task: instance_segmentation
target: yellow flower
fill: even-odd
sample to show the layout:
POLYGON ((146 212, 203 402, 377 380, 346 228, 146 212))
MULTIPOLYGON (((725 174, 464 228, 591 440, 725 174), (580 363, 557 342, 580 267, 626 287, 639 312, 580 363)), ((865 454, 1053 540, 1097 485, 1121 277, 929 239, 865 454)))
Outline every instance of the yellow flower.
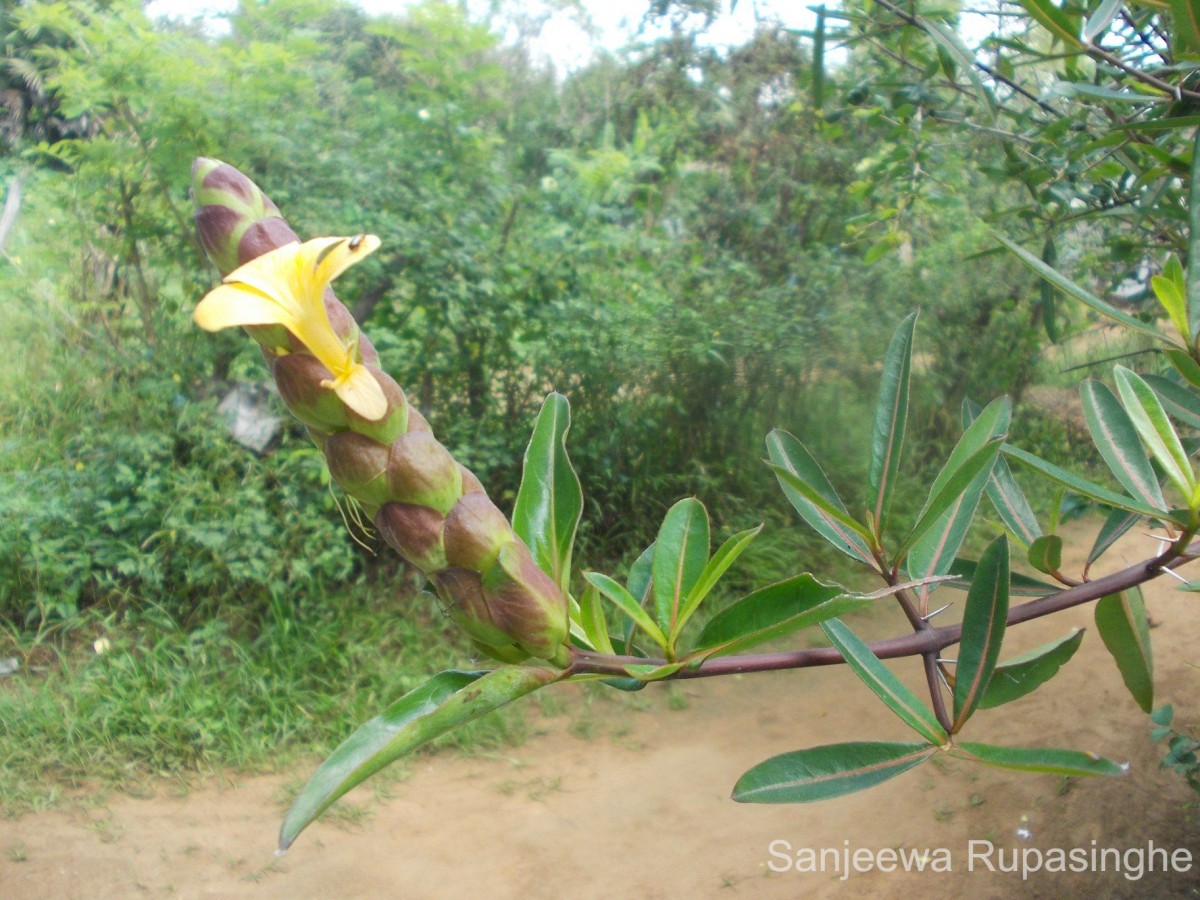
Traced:
POLYGON ((379 239, 373 235, 359 235, 353 238, 331 237, 287 244, 259 257, 233 271, 197 305, 193 316, 199 326, 211 332, 230 327, 274 324, 286 327, 335 377, 323 382, 350 408, 368 420, 379 420, 387 413, 387 401, 377 381, 334 332, 325 309, 324 291, 333 279, 379 247, 379 239))

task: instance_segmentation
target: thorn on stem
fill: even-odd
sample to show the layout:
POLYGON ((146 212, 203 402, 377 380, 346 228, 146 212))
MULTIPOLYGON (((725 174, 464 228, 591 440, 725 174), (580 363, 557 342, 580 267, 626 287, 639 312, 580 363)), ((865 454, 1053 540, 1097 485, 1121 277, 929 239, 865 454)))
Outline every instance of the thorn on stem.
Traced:
POLYGON ((946 610, 954 604, 948 603, 940 608, 923 616, 924 621, 928 621, 946 610))

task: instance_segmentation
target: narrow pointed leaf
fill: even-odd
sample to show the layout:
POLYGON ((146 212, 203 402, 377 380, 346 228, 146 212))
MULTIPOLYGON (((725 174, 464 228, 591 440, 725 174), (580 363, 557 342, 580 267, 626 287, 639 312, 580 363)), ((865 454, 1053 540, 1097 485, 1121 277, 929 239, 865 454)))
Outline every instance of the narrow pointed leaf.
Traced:
POLYGON ((1200 12, 1194 0, 1167 0, 1171 13, 1171 28, 1172 48, 1176 58, 1195 58, 1200 52, 1200 12))
POLYGON ((737 533, 725 541, 708 562, 686 597, 672 636, 676 638, 692 615, 724 574, 761 531, 764 526, 760 526, 737 533))
POLYGON ((1084 633, 1084 629, 1077 629, 1062 639, 1042 646, 997 666, 979 704, 978 709, 993 708, 1013 701, 1030 693, 1054 676, 1059 670, 1074 654, 1081 644, 1084 633))
POLYGON ((1121 10, 1124 4, 1124 0, 1103 0, 1094 13, 1088 17, 1084 27, 1083 37, 1085 41, 1090 42, 1107 30, 1109 26, 1121 10))
POLYGON ((713 617, 706 625, 697 640, 698 649, 692 656, 711 656, 739 651, 872 604, 875 600, 849 594, 840 586, 822 584, 807 573, 757 590, 735 602, 713 617))
POLYGON ((1042 534, 1039 524, 1030 504, 1016 481, 1006 460, 1001 456, 997 460, 987 487, 988 498, 1005 526, 1017 540, 1026 545, 1030 544, 1042 534))
POLYGON ((768 467, 776 474, 780 482, 802 496, 821 512, 820 513, 842 532, 857 536, 860 542, 865 546, 872 537, 866 526, 858 522, 824 498, 815 488, 784 467, 768 463, 768 467))
POLYGON ((759 763, 741 776, 734 788, 732 798, 738 802, 771 803, 802 803, 834 798, 877 785, 925 761, 938 751, 934 745, 918 743, 877 742, 853 742, 823 746, 782 754, 759 763))
POLYGON ((957 733, 974 712, 986 690, 996 664, 1005 632, 1009 597, 1009 551, 1006 537, 1002 536, 992 542, 981 557, 973 583, 967 597, 962 626, 962 635, 955 673, 954 710, 952 733, 957 733))
POLYGON ((1058 535, 1048 535, 1037 539, 1029 548, 1027 556, 1029 564, 1039 571, 1048 574, 1058 572, 1061 566, 1063 541, 1058 535))
POLYGON ((666 638, 661 629, 627 589, 608 576, 594 572, 584 572, 585 579, 597 588, 601 594, 614 603, 634 624, 648 635, 659 646, 665 648, 667 644, 666 638))
POLYGON ((843 521, 850 518, 838 495, 815 460, 803 445, 791 434, 778 429, 771 432, 767 439, 768 458, 777 467, 776 474, 784 494, 806 523, 820 534, 834 547, 849 556, 876 568, 868 543, 861 534, 867 530, 856 523, 853 528, 843 521), (797 481, 806 487, 802 492, 793 486, 797 481), (819 504, 810 499, 814 495, 820 498, 819 504), (792 479, 785 478, 779 470, 785 471, 792 479))
POLYGON ((1193 428, 1200 428, 1200 396, 1194 391, 1183 385, 1162 376, 1148 375, 1143 378, 1151 387, 1159 398, 1168 414, 1193 428))
POLYGON ((872 434, 872 451, 868 482, 877 532, 883 534, 892 490, 900 464, 908 411, 912 345, 917 314, 913 313, 902 322, 894 334, 885 356, 872 434))
POLYGON ((532 436, 525 453, 522 479, 513 510, 512 523, 514 530, 527 544, 539 566, 566 592, 570 578, 572 553, 577 527, 582 513, 583 499, 581 486, 567 454, 565 440, 570 427, 570 412, 568 400, 562 394, 552 393, 547 396, 536 420, 532 436))
POLYGON ((392 704, 385 712, 362 725, 325 760, 296 797, 285 817, 280 836, 280 849, 289 847, 302 830, 349 790, 396 759, 434 738, 552 682, 561 677, 558 671, 529 667, 504 667, 487 673, 450 671, 441 673, 392 704))
POLYGON ((1064 293, 1084 303, 1098 312, 1132 329, 1162 342, 1174 344, 1173 340, 1151 325, 1125 313, 1071 281, 1056 270, 1045 264, 1039 257, 1001 235, 996 235, 997 239, 1012 251, 1025 265, 1064 293))
POLYGON ((1029 467, 1053 481, 1084 497, 1088 497, 1106 505, 1160 519, 1164 518, 1163 512, 1145 503, 1101 487, 1059 467, 1011 445, 1006 444, 1003 449, 1005 455, 1029 467))
MULTIPOLYGON (((1005 459, 1001 456, 996 462, 986 488, 989 500, 1004 524, 1019 542, 1028 546, 1042 533, 1032 508, 1015 479, 1005 459)), ((968 399, 963 400, 963 420, 965 429, 979 414, 979 408, 968 399)))
MULTIPOLYGON (((950 506, 933 524, 923 537, 914 544, 909 554, 907 567, 911 577, 916 578, 946 574, 952 564, 973 519, 984 490, 991 477, 991 471, 981 471, 950 506)), ((1007 433, 1011 415, 1011 405, 1007 398, 1001 398, 988 405, 965 430, 933 484, 927 506, 971 455, 982 449, 988 441, 1004 437, 1007 433)))
POLYGON ((1102 383, 1088 379, 1081 384, 1080 393, 1086 421, 1096 447, 1121 486, 1133 496, 1156 508, 1165 509, 1166 503, 1154 472, 1134 425, 1114 394, 1102 383))
POLYGON ((651 542, 635 561, 631 567, 627 579, 627 587, 630 594, 643 606, 647 603, 649 597, 652 578, 652 565, 655 543, 651 542))
MULTIPOLYGON (((1164 352, 1178 373, 1193 387, 1200 387, 1200 365, 1187 352, 1174 348, 1167 348, 1164 352)), ((1189 276, 1191 271, 1189 268, 1189 276)))
POLYGON ((670 636, 676 633, 675 625, 687 595, 698 580, 707 563, 710 544, 710 532, 708 515, 703 505, 694 498, 687 498, 676 503, 665 516, 657 537, 652 563, 652 590, 656 620, 663 633, 670 636))
POLYGON ((1154 275, 1151 279, 1151 285, 1153 292, 1179 334, 1185 341, 1189 340, 1189 328, 1187 316, 1187 302, 1182 285, 1174 280, 1163 275, 1154 275))
POLYGON ((896 559, 903 559, 914 545, 923 538, 938 521, 941 516, 961 501, 976 480, 980 478, 980 491, 984 480, 988 478, 1001 450, 1003 439, 997 438, 987 442, 978 450, 969 456, 943 483, 939 491, 932 496, 909 536, 897 551, 896 559))
POLYGON ((1098 559, 1122 536, 1135 524, 1143 518, 1140 514, 1118 509, 1114 509, 1109 512, 1094 542, 1086 562, 1089 566, 1098 559))
POLYGON ((931 710, 879 660, 866 644, 847 626, 838 619, 831 619, 821 624, 823 631, 859 678, 903 721, 929 742, 940 745, 946 743, 947 735, 931 710))
POLYGON ((995 122, 995 102, 975 64, 975 58, 955 31, 932 19, 917 16, 919 27, 946 53, 956 62, 958 67, 972 83, 990 122, 995 122))
POLYGON ((1150 386, 1134 372, 1122 366, 1115 366, 1114 376, 1121 400, 1135 428, 1152 455, 1186 500, 1190 501, 1195 487, 1195 478, 1187 455, 1160 402, 1150 386))
POLYGON ((580 620, 586 636, 593 649, 606 654, 613 655, 615 651, 610 638, 598 588, 589 583, 585 589, 580 599, 580 620))
POLYGON ((1081 47, 1078 18, 1066 13, 1051 0, 1018 0, 1021 6, 1040 24, 1069 48, 1081 47))
POLYGON ((952 754, 1002 768, 1025 772, 1070 776, 1087 776, 1096 775, 1117 776, 1126 774, 1128 767, 1090 753, 1047 748, 1024 748, 1002 747, 980 743, 965 742, 957 744, 952 754))
POLYGON ((1153 709, 1153 660, 1147 616, 1141 592, 1135 588, 1101 598, 1095 609, 1095 620, 1102 640, 1116 663, 1128 690, 1140 707, 1148 713, 1153 709))

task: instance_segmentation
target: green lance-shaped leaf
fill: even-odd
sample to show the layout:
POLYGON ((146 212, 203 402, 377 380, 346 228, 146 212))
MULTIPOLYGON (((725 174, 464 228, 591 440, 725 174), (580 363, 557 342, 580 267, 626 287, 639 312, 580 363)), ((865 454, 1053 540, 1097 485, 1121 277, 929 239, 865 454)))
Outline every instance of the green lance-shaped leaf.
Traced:
POLYGON ((608 632, 606 620, 600 598, 599 590, 590 582, 586 587, 580 599, 579 619, 585 636, 592 647, 600 652, 613 655, 615 651, 608 632))
POLYGON ((825 622, 821 626, 826 635, 860 679, 894 712, 908 725, 929 742, 936 744, 945 744, 948 736, 931 710, 908 688, 899 680, 852 630, 838 619, 832 619, 825 622))
POLYGON ((807 573, 757 590, 735 602, 713 617, 702 630, 697 642, 699 649, 692 656, 703 657, 736 652, 869 605, 875 601, 871 598, 849 594, 841 586, 822 584, 807 573))
POLYGON ((997 666, 978 705, 979 709, 993 708, 1013 701, 1030 693, 1054 676, 1059 670, 1074 654, 1081 644, 1084 633, 1084 629, 1077 629, 1064 638, 1044 645, 997 666))
POLYGON ((1065 12, 1051 0, 1019 0, 1020 5, 1040 24, 1069 49, 1082 47, 1079 37, 1080 25, 1078 17, 1065 12))
POLYGON ((1166 412, 1192 428, 1200 428, 1200 398, 1195 391, 1182 384, 1159 375, 1146 375, 1143 379, 1154 391, 1161 401, 1166 412))
POLYGON ((1090 753, 1046 748, 1024 748, 1002 747, 981 743, 963 742, 955 745, 950 752, 956 756, 1001 768, 1025 772, 1070 776, 1090 776, 1097 775, 1118 776, 1126 773, 1129 767, 1090 753))
POLYGON ((702 503, 694 498, 687 498, 678 502, 668 510, 657 536, 652 564, 652 590, 656 619, 663 633, 672 637, 677 633, 675 626, 687 595, 699 579, 707 563, 710 545, 710 530, 708 514, 702 503))
MULTIPOLYGON (((1196 4, 1196 0, 1167 0, 1171 13, 1171 48, 1176 59, 1195 58, 1200 55, 1200 9, 1196 4)), ((1193 173, 1197 170, 1193 166, 1193 173)))
POLYGON ((583 506, 582 489, 566 452, 566 438, 570 425, 570 410, 568 400, 562 394, 552 393, 546 398, 537 418, 531 438, 525 453, 522 480, 515 503, 512 521, 513 529, 527 544, 539 566, 566 592, 570 577, 573 545, 583 506))
POLYGON ((763 524, 757 527, 740 532, 727 539, 708 562, 686 597, 678 618, 670 636, 672 641, 676 641, 689 619, 730 567, 762 530, 763 524))
POLYGON ((1086 421, 1094 442, 1118 482, 1133 496, 1156 508, 1167 508, 1156 476, 1139 438, 1135 426, 1114 394, 1102 383, 1090 379, 1084 381, 1079 389, 1086 421))
MULTIPOLYGON (((1022 544, 1029 545, 1042 534, 1037 518, 1023 492, 1017 483, 1005 459, 1001 456, 996 462, 986 488, 989 499, 1005 526, 1022 544)), ((979 414, 979 408, 967 398, 963 400, 963 418, 964 430, 979 414)))
POLYGON ((1141 520, 1142 516, 1138 514, 1119 509, 1112 509, 1108 514, 1099 531, 1085 563, 1089 566, 1101 557, 1109 549, 1134 525, 1141 520))
POLYGON ((1197 132, 1193 140, 1193 150, 1191 178, 1188 199, 1189 236, 1187 258, 1186 293, 1189 329, 1192 336, 1200 336, 1200 151, 1200 131, 1197 132))
POLYGON ((1114 376, 1120 398, 1134 426, 1154 458, 1190 505, 1195 502, 1196 481, 1187 455, 1160 402, 1150 386, 1134 372, 1122 366, 1115 366, 1114 376))
POLYGON ((785 431, 776 429, 769 434, 767 440, 768 455, 785 496, 807 524, 819 533, 831 545, 847 555, 872 567, 877 568, 866 537, 869 533, 863 526, 851 519, 838 495, 813 457, 795 437, 785 431))
POLYGON ((562 673, 549 669, 526 667, 504 667, 487 673, 450 671, 440 673, 393 704, 383 713, 361 726, 326 759, 299 793, 285 817, 280 836, 280 849, 287 849, 303 829, 348 791, 385 766, 436 737, 557 680, 562 673))
POLYGON ((652 565, 655 546, 655 542, 651 542, 639 556, 630 568, 626 584, 628 590, 639 604, 645 605, 648 601, 652 579, 652 565))
MULTIPOLYGON (((910 551, 907 566, 910 576, 916 578, 945 574, 952 564, 973 519, 984 490, 991 477, 991 471, 981 471, 965 488, 910 551)), ((1000 398, 990 404, 965 430, 933 484, 923 514, 933 499, 941 493, 951 478, 971 456, 979 451, 990 441, 1006 436, 1011 416, 1011 405, 1007 398, 1000 398)))
POLYGON ((1102 640, 1117 665, 1127 688, 1140 707, 1148 713, 1153 709, 1153 659, 1146 611, 1140 590, 1134 588, 1102 598, 1095 607, 1095 620, 1102 640))
POLYGON ((921 743, 874 742, 853 742, 823 746, 782 754, 759 763, 743 774, 734 787, 732 798, 739 802, 770 803, 802 803, 834 798, 878 785, 927 760, 939 750, 935 745, 921 743))
POLYGON ((985 84, 980 73, 975 64, 975 58, 955 31, 935 20, 918 16, 919 27, 937 44, 938 48, 954 61, 959 69, 966 75, 973 85, 989 121, 995 122, 995 102, 990 91, 985 84))
POLYGON ((1104 0, 1087 19, 1084 27, 1083 36, 1085 41, 1091 42, 1106 31, 1123 7, 1125 0, 1104 0))
POLYGON ((1106 489, 1018 448, 1006 444, 1003 449, 1005 455, 1029 467, 1053 481, 1082 496, 1087 497, 1109 506, 1160 519, 1165 518, 1162 511, 1133 498, 1106 489))
POLYGON ((1005 631, 1009 600, 1009 550, 1006 536, 1001 536, 991 543, 980 558, 975 577, 967 597, 962 626, 962 635, 955 672, 954 713, 951 733, 957 733, 974 712, 986 690, 998 658, 1005 631))
POLYGON ((585 579, 598 589, 602 594, 616 605, 634 624, 648 635, 659 647, 666 648, 667 640, 664 633, 632 594, 624 587, 608 576, 593 572, 584 572, 585 579))
POLYGON ((963 497, 975 484, 978 478, 980 490, 988 477, 999 455, 1003 441, 1001 437, 986 442, 981 448, 970 455, 943 481, 939 490, 933 493, 912 531, 896 552, 896 562, 902 560, 917 542, 924 538, 945 513, 960 504, 963 497))
POLYGON ((883 534, 892 490, 900 465, 908 411, 912 348, 917 312, 908 316, 895 331, 885 356, 872 434, 872 452, 869 471, 869 489, 873 502, 873 511, 876 533, 883 534))
POLYGON ((996 234, 997 239, 1016 255, 1021 262, 1066 294, 1084 303, 1098 312, 1136 331, 1168 344, 1176 344, 1172 339, 1147 323, 1125 313, 1076 284, 1051 267, 1047 265, 1036 255, 1001 235, 996 234))
POLYGON ((1200 365, 1187 352, 1174 348, 1167 348, 1164 352, 1178 373, 1193 387, 1200 387, 1200 365))
POLYGON ((1047 535, 1039 538, 1029 547, 1027 557, 1029 564, 1041 572, 1052 575, 1060 570, 1062 561, 1062 552, 1063 542, 1060 536, 1054 535, 1047 535))
POLYGON ((1185 342, 1190 342, 1186 294, 1182 270, 1176 258, 1172 256, 1164 274, 1152 276, 1151 283, 1152 290, 1167 314, 1170 320, 1185 342))

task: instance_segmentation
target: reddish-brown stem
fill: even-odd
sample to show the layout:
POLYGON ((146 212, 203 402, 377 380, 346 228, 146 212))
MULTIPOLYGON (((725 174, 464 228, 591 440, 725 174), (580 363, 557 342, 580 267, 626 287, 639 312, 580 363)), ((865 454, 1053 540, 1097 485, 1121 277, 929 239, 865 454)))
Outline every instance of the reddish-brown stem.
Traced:
POLYGON ((934 652, 926 652, 922 656, 931 700, 936 717, 941 725, 948 733, 951 729, 953 724, 946 707, 944 695, 941 688, 938 666, 938 654, 934 652))
MULTIPOLYGON (((1174 545, 1161 554, 1106 576, 1028 601, 1010 609, 1007 618, 1007 625, 1011 626, 1056 613, 1139 585, 1158 577, 1164 568, 1175 568, 1200 556, 1200 544, 1193 544, 1181 551, 1174 545)), ((672 679, 701 678, 744 673, 785 670, 842 664, 844 659, 835 647, 757 654, 737 655, 706 660, 676 672, 672 679)), ((945 647, 955 644, 961 639, 962 625, 956 624, 933 628, 869 643, 871 649, 880 659, 892 659, 933 653, 937 657, 945 647)), ((600 674, 626 678, 625 666, 666 665, 666 660, 602 654, 576 648, 567 674, 600 674)))

